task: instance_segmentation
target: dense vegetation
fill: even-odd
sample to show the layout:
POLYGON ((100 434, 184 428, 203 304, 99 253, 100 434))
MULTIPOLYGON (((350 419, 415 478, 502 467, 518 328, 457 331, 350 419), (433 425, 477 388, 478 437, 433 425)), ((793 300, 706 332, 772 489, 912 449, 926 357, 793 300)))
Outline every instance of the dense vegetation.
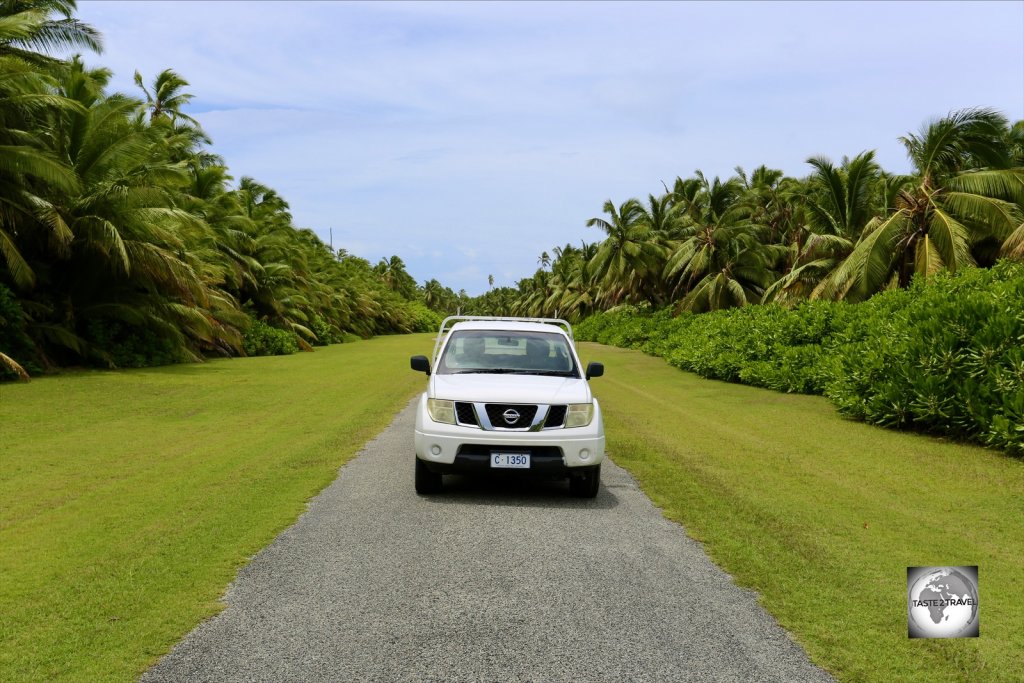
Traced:
POLYGON ((1004 262, 991 269, 967 269, 929 279, 916 278, 908 289, 886 291, 860 304, 815 300, 789 308, 776 304, 746 307, 699 315, 684 313, 674 317, 667 308, 656 312, 631 306, 592 316, 577 327, 577 338, 641 350, 665 358, 670 364, 706 377, 761 386, 781 391, 827 395, 844 415, 885 426, 910 428, 972 440, 1024 455, 1024 264, 1004 262))
POLYGON ((208 151, 210 141, 197 121, 185 113, 187 82, 172 70, 164 70, 148 88, 140 74, 134 74, 141 97, 107 91, 111 71, 86 67, 81 58, 57 59, 48 53, 101 49, 97 31, 73 18, 74 0, 4 0, 0 6, 0 373, 35 372, 67 364, 138 366, 200 359, 207 355, 282 353, 343 340, 347 336, 435 329, 438 322, 397 256, 373 266, 364 259, 334 252, 309 229, 296 229, 287 202, 272 189, 246 176, 235 185, 224 160, 208 151))
POLYGON ((295 228, 287 202, 273 190, 245 176, 236 184, 199 124, 186 113, 188 82, 168 68, 148 86, 136 72, 140 97, 106 91, 112 73, 48 53, 100 49, 100 34, 73 18, 74 0, 5 0, 0 6, 0 372, 8 377, 71 363, 130 367, 201 359, 209 355, 272 355, 373 334, 435 329, 441 313, 560 316, 575 321, 612 310, 581 325, 581 337, 645 348, 702 375, 792 391, 827 394, 846 414, 880 424, 921 428, 1020 450, 1023 399, 1020 298, 1024 273, 1012 263, 1024 260, 1024 120, 1012 124, 994 109, 974 108, 950 113, 901 138, 914 171, 905 177, 884 171, 869 150, 836 163, 812 156, 808 177, 796 179, 764 166, 723 180, 698 172, 643 200, 605 201, 604 215, 585 222, 607 234, 601 242, 562 246, 541 255, 535 276, 472 298, 431 279, 420 288, 397 256, 372 263, 326 246, 311 230, 295 228))
POLYGON ((1011 125, 1003 115, 987 108, 961 110, 926 124, 920 132, 901 137, 914 170, 909 176, 884 172, 870 150, 836 164, 824 157, 810 157, 811 174, 800 180, 763 166, 748 174, 738 167, 734 177, 709 179, 699 170, 690 178, 678 178, 663 194, 604 205, 604 215, 586 221, 608 235, 602 242, 563 246, 542 254, 537 272, 511 288, 497 288, 468 303, 466 311, 561 317, 574 321, 618 305, 648 303, 696 313, 772 301, 788 304, 809 299, 863 301, 880 291, 907 286, 913 276, 994 264, 999 258, 1024 259, 1024 120, 1011 125))
POLYGON ((914 171, 910 175, 889 174, 877 164, 870 150, 836 164, 823 157, 810 157, 811 174, 798 180, 762 165, 749 175, 740 167, 732 178, 680 177, 661 194, 604 205, 604 215, 586 221, 608 235, 602 242, 558 247, 541 255, 537 273, 511 287, 496 288, 463 305, 471 313, 564 317, 579 323, 579 338, 642 349, 704 376, 791 391, 828 395, 844 414, 880 425, 916 428, 1024 453, 1024 252, 1024 120, 1012 124, 995 110, 976 108, 952 112, 901 138, 914 171))

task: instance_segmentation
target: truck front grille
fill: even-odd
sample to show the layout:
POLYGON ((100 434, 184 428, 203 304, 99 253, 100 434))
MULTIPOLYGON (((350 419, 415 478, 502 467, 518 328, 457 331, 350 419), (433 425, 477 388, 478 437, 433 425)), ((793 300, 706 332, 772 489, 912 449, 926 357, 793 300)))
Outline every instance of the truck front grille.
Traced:
POLYGON ((531 426, 538 410, 536 405, 496 404, 486 404, 485 407, 489 421, 494 428, 517 429, 527 428, 531 426), (516 418, 510 421, 512 417, 516 418))
POLYGON ((473 407, 472 403, 464 402, 455 402, 455 409, 458 423, 464 425, 479 426, 473 407))
POLYGON ((550 428, 563 426, 564 424, 567 406, 563 405, 551 405, 544 426, 546 428, 550 428))

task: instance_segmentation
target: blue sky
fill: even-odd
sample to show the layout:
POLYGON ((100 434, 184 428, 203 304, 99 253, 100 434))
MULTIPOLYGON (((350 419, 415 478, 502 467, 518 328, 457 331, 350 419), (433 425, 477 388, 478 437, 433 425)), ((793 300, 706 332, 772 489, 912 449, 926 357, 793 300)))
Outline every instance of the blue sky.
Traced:
POLYGON ((78 16, 104 34, 105 52, 86 61, 114 69, 114 89, 133 93, 132 75, 137 68, 149 83, 162 68, 173 68, 191 83, 192 109, 237 178, 248 174, 286 197, 298 226, 307 227, 371 262, 398 253, 419 283, 434 276, 446 285, 479 295, 493 273, 497 285, 510 285, 536 270, 539 253, 560 244, 599 241, 603 233, 583 226, 609 200, 643 197, 700 168, 707 175, 729 176, 737 164, 749 170, 763 163, 796 176, 807 175, 806 157, 822 154, 836 159, 874 148, 883 167, 896 172, 909 170, 898 138, 936 116, 968 106, 994 106, 1013 120, 1024 118, 1024 2, 798 3, 515 3, 169 2, 80 0, 78 16))

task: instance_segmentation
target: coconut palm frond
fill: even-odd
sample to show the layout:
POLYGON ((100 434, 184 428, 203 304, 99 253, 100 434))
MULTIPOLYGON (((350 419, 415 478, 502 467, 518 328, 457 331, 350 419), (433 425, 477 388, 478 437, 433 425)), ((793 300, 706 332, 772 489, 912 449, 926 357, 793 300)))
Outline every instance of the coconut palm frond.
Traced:
POLYGON ((1024 204, 1024 168, 1011 168, 1009 169, 984 169, 967 171, 949 179, 946 184, 951 191, 1007 200, 1020 204, 1024 204))
POLYGON ((1001 240, 1006 238, 1024 218, 1020 206, 1008 201, 988 196, 963 192, 947 192, 943 197, 943 205, 948 208, 950 212, 974 223, 984 226, 985 231, 995 236, 1001 240))
POLYGON ((70 169, 47 152, 41 150, 23 146, 0 145, 0 174, 7 174, 15 176, 24 175, 35 177, 59 191, 71 193, 77 191, 78 181, 70 169))
POLYGON ((945 262, 928 235, 925 235, 917 244, 916 248, 915 263, 915 268, 916 272, 925 276, 929 277, 945 267, 945 262))
POLYGON ((17 376, 22 381, 29 382, 31 378, 25 369, 11 357, 0 351, 0 367, 5 368, 17 376))
POLYGON ((30 289, 36 284, 36 277, 34 271, 22 255, 16 244, 7 231, 0 228, 0 253, 3 257, 12 280, 16 286, 22 289, 30 289))
POLYGON ((944 265, 951 270, 967 265, 975 265, 975 260, 971 253, 971 234, 967 227, 940 208, 935 207, 926 237, 930 237, 930 242, 940 256, 944 265))
POLYGON ((1004 241, 1001 247, 1000 254, 1005 257, 1019 261, 1024 261, 1024 222, 1022 222, 1004 241))

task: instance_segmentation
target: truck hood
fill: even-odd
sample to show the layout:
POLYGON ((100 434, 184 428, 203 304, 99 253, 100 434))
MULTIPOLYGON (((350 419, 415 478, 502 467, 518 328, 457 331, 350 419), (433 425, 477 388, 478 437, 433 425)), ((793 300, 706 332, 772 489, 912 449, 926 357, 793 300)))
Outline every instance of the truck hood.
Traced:
POLYGON ((586 379, 526 375, 506 375, 466 374, 462 375, 431 375, 429 396, 433 398, 472 402, 538 404, 561 404, 586 403, 591 401, 591 393, 586 379))

